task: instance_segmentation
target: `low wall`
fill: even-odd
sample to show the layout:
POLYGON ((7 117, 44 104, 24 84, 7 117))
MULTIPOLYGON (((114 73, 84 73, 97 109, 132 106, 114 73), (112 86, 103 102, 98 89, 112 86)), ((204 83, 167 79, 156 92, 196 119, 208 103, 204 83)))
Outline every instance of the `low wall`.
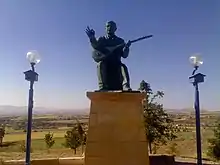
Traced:
MULTIPOLYGON (((31 161, 31 165, 84 165, 84 158, 82 157, 70 157, 68 158, 50 159, 39 159, 33 160, 31 161)), ((182 162, 175 162, 174 156, 164 155, 150 155, 150 165, 196 165, 196 163, 182 162)), ((14 160, 12 161, 7 161, 2 164, 0 161, 0 165, 23 165, 25 164, 24 160, 14 160)), ((207 165, 209 164, 205 164, 203 165, 207 165)))
MULTIPOLYGON (((57 158, 53 159, 39 159, 33 160, 31 161, 31 165, 83 165, 84 163, 84 158, 82 157, 72 157, 74 158, 70 157, 72 158, 63 158, 55 159, 57 158)), ((25 161, 23 160, 14 160, 12 161, 7 161, 2 164, 0 162, 0 165, 24 165, 25 163, 25 161)))
MULTIPOLYGON (((175 165, 197 165, 197 163, 185 162, 175 162, 175 165)), ((213 163, 211 164, 203 163, 203 165, 220 165, 216 163, 215 164, 213 163)))
MULTIPOLYGON (((49 159, 39 159, 33 160, 31 161, 31 165, 84 165, 84 158, 82 157, 72 157, 70 158, 49 159)), ((151 156, 150 157, 150 165, 175 165, 174 157, 173 156, 159 155, 153 155, 151 156)), ((23 165, 25 164, 24 160, 17 160, 13 161, 7 161, 2 164, 0 162, 0 165, 23 165)))
POLYGON ((149 157, 150 161, 150 165, 175 165, 175 160, 174 156, 168 155, 150 155, 149 157))

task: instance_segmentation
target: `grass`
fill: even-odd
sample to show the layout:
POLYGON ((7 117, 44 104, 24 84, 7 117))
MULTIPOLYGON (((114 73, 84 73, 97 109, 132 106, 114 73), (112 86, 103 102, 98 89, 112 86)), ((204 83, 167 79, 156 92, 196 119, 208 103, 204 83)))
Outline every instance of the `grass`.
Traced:
MULTIPOLYGON (((44 135, 49 132, 47 131, 37 132, 33 132, 32 135, 32 150, 33 148, 32 158, 42 158, 42 155, 46 155, 46 157, 66 157, 73 156, 74 154, 72 150, 68 149, 63 146, 64 140, 64 135, 66 131, 66 129, 62 128, 64 129, 54 130, 49 131, 54 133, 55 143, 49 154, 46 148, 44 140, 44 135)), ((191 130, 189 131, 191 132, 182 132, 178 133, 178 138, 174 141, 177 145, 176 148, 177 152, 176 155, 188 158, 195 158, 196 156, 196 140, 195 128, 191 130)), ((4 140, 4 142, 17 142, 17 144, 7 147, 0 148, 0 156, 3 160, 18 159, 23 159, 25 154, 21 152, 20 142, 26 139, 26 133, 22 132, 15 132, 17 133, 6 134, 4 140)), ((207 158, 206 152, 208 147, 208 143, 207 140, 212 137, 213 133, 211 129, 201 129, 202 136, 202 140, 203 158, 207 158)), ((171 148, 173 142, 169 143, 165 146, 161 146, 158 150, 157 154, 166 154, 170 153, 172 149, 171 148)), ((81 154, 81 150, 80 152, 81 147, 79 147, 77 154, 81 154)))
MULTIPOLYGON (((57 117, 57 115, 50 114, 46 114, 44 115, 33 115, 33 119, 56 119, 57 117)), ((20 116, 16 118, 13 120, 18 120, 18 121, 28 118, 25 116, 20 116)))
MULTIPOLYGON (((6 142, 13 141, 21 141, 26 139, 26 133, 22 132, 15 132, 17 133, 6 134, 4 138, 5 143, 6 142)), ((43 139, 46 133, 50 132, 48 131, 43 131, 41 132, 32 132, 32 138, 33 140, 38 139, 43 139)), ((54 137, 58 138, 63 137, 64 137, 65 131, 67 131, 62 129, 60 130, 53 130, 49 131, 54 133, 54 137)))
MULTIPOLYGON (((37 150, 32 153, 31 154, 31 158, 34 159, 51 158, 57 158, 72 157, 74 156, 74 152, 72 150, 68 149, 51 149, 49 153, 48 152, 47 150, 37 150)), ((25 153, 19 152, 0 152, 0 157, 3 161, 8 160, 21 160, 25 158, 25 153)), ((78 150, 76 155, 79 156, 81 155, 81 150, 78 150)))
MULTIPOLYGON (((195 129, 189 132, 182 132, 178 133, 178 137, 176 140, 172 141, 177 144, 177 156, 187 157, 191 158, 195 158, 196 156, 196 136, 195 129)), ((204 158, 208 158, 207 153, 208 145, 208 139, 213 137, 213 132, 210 128, 209 131, 207 128, 206 130, 202 129, 201 128, 202 146, 203 156, 204 158)), ((160 153, 169 153, 169 151, 171 147, 172 143, 173 142, 169 143, 165 146, 159 147, 161 148, 157 151, 160 153)))
POLYGON ((69 123, 73 124, 77 122, 76 120, 54 120, 52 121, 48 121, 48 123, 64 123, 69 124, 69 123))
MULTIPOLYGON (((33 150, 33 151, 40 150, 47 150, 44 140, 45 139, 35 139, 33 140, 32 141, 32 145, 31 143, 33 150)), ((20 143, 21 145, 22 140, 20 141, 16 141, 18 142, 14 145, 10 145, 12 146, 0 148, 0 151, 9 152, 20 152, 21 150, 20 143)), ((53 147, 53 149, 64 149, 65 147, 63 145, 65 139, 63 138, 54 138, 56 142, 55 143, 53 147)))
MULTIPOLYGON (((31 154, 33 159, 34 158, 42 158, 42 155, 46 155, 47 158, 66 157, 70 157, 74 155, 74 154, 73 150, 65 148, 63 145, 64 141, 65 143, 64 135, 66 131, 67 130, 51 130, 50 132, 54 132, 54 136, 55 142, 54 146, 51 148, 49 154, 44 141, 44 135, 49 132, 47 131, 39 132, 32 132, 32 142, 31 147, 33 151, 31 154)), ((16 144, 11 145, 7 147, 4 147, 0 148, 0 155, 1 159, 6 160, 13 160, 24 159, 25 155, 22 151, 22 146, 21 148, 22 140, 23 142, 26 138, 26 133, 22 132, 17 132, 19 133, 7 134, 6 134, 4 138, 4 144, 16 142, 16 144)), ((77 155, 81 155, 81 146, 77 151, 77 155)))
MULTIPOLYGON (((74 119, 72 120, 56 120, 48 121, 48 123, 64 123, 69 124, 69 123, 73 124, 78 122, 74 119)), ((84 123, 88 123, 88 119, 79 119, 79 122, 84 123)))

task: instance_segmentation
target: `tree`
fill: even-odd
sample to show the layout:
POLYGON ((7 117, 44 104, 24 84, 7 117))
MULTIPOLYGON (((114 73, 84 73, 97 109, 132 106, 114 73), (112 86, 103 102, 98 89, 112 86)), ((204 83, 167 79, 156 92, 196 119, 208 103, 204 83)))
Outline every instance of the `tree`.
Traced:
POLYGON ((165 111, 163 108, 163 104, 157 103, 157 99, 163 98, 164 94, 162 91, 158 91, 154 94, 150 86, 151 85, 143 80, 142 80, 140 84, 140 86, 139 90, 146 93, 146 98, 143 103, 144 113, 144 119, 146 131, 147 141, 148 139, 150 153, 152 154, 152 144, 154 148, 157 148, 159 144, 166 144, 168 140, 172 140, 176 138, 175 130, 173 126, 173 121, 165 111))
POLYGON ((173 155, 176 156, 178 154, 177 143, 174 142, 170 144, 168 153, 173 155))
POLYGON ((5 127, 3 126, 1 127, 0 128, 0 148, 2 146, 4 135, 5 137, 5 127))
POLYGON ((44 140, 46 144, 46 145, 49 153, 49 149, 55 144, 55 141, 53 137, 53 133, 47 132, 49 133, 45 134, 45 136, 44 140))
POLYGON ((26 144, 24 140, 22 141, 21 141, 19 146, 21 151, 22 152, 26 152, 26 144))
MULTIPOLYGON (((20 150, 20 151, 25 153, 26 151, 26 141, 22 140, 24 141, 21 141, 19 146, 20 150)), ((31 146, 31 154, 33 152, 33 148, 31 146)))
POLYGON ((75 127, 71 130, 66 131, 66 133, 64 137, 65 139, 64 147, 65 145, 65 147, 73 149, 75 154, 76 154, 76 149, 80 146, 81 142, 80 141, 80 137, 78 132, 75 127))
POLYGON ((218 121, 215 125, 215 127, 213 131, 214 133, 214 137, 209 139, 208 140, 209 145, 208 150, 208 156, 209 156, 217 160, 220 160, 220 122, 218 121))
POLYGON ((76 118, 77 124, 75 129, 77 130, 77 131, 79 135, 80 140, 80 144, 82 148, 82 155, 84 151, 85 139, 86 141, 86 136, 85 132, 83 128, 83 124, 77 119, 76 118))
POLYGON ((83 140, 83 145, 86 145, 87 137, 87 132, 85 132, 83 140))

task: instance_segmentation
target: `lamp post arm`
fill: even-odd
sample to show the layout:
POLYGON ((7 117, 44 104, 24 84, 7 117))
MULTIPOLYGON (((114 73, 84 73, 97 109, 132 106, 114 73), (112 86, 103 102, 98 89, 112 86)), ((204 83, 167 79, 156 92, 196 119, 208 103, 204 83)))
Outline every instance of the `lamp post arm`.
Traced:
POLYGON ((192 74, 193 76, 198 69, 198 66, 195 66, 193 71, 192 74))
POLYGON ((35 71, 35 63, 31 63, 31 68, 34 73, 35 71))

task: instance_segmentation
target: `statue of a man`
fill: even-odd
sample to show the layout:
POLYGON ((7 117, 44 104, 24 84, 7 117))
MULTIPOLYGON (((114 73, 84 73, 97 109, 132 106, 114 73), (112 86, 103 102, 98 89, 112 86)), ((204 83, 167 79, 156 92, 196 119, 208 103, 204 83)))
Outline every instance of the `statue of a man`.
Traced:
POLYGON ((93 49, 92 56, 93 54, 93 58, 97 63, 97 65, 99 89, 100 91, 111 90, 120 90, 129 91, 131 90, 129 76, 127 67, 121 61, 121 57, 126 58, 128 57, 129 53, 129 48, 131 44, 129 40, 126 44, 125 42, 122 38, 118 37, 115 33, 117 29, 116 23, 114 21, 110 21, 106 23, 106 35, 98 38, 99 39, 96 39, 94 30, 87 27, 86 32, 89 38, 91 45, 93 49))

